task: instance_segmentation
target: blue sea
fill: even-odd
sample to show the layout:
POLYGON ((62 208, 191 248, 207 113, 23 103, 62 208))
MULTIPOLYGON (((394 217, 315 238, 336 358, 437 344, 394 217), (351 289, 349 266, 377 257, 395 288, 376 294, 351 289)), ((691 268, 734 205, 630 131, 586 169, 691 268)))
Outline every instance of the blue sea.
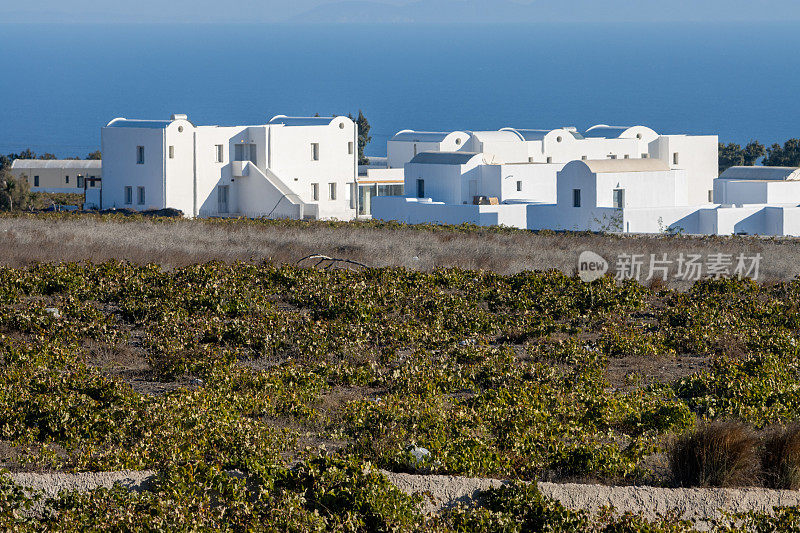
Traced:
POLYGON ((28 148, 64 157, 81 156, 100 147, 100 128, 114 117, 167 118, 173 113, 185 113, 197 124, 258 124, 275 115, 344 114, 362 109, 371 123, 373 140, 366 153, 383 156, 387 138, 402 128, 423 130, 578 127, 582 129, 597 123, 647 125, 662 133, 718 134, 721 140, 742 143, 755 138, 766 144, 800 136, 800 34, 794 24, 679 24, 443 26, 435 25, 111 25, 4 25, 0 25, 0 154, 28 148))

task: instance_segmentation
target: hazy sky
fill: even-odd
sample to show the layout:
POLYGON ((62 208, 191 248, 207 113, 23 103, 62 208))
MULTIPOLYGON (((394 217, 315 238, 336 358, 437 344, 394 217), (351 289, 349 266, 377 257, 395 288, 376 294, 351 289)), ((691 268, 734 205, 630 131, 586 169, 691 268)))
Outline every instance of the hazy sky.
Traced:
POLYGON ((580 20, 584 21, 677 20, 707 21, 800 20, 800 1, 796 0, 290 0, 238 0, 232 3, 212 0, 0 0, 0 22, 281 22, 289 20, 304 20, 309 11, 321 21, 386 20, 393 21, 424 22, 431 16, 435 22, 451 21, 456 22, 483 20, 485 14, 497 21, 518 22, 580 20), (411 4, 414 9, 401 9, 411 4), (439 10, 441 4, 448 7, 439 10))

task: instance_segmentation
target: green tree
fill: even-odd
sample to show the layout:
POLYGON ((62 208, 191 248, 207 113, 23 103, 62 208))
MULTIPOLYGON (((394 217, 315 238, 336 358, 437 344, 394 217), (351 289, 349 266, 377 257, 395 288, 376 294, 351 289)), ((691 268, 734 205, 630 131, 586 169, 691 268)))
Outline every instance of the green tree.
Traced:
POLYGON ((100 160, 102 159, 102 155, 100 150, 96 150, 96 151, 89 153, 86 157, 87 160, 100 160))
POLYGON ((777 166, 800 167, 800 139, 791 139, 785 142, 783 146, 777 143, 766 149, 766 156, 763 162, 764 166, 777 166))
POLYGON ((30 185, 25 177, 15 178, 6 168, 0 171, 0 209, 11 211, 15 209, 20 210, 27 208, 30 204, 32 197, 30 190, 30 185))
POLYGON ((737 144, 733 143, 725 144, 719 142, 719 172, 720 174, 732 166, 753 166, 759 158, 765 155, 765 147, 759 142, 754 140, 749 142, 744 148, 737 144))
POLYGON ((348 117, 356 122, 358 133, 358 165, 369 165, 369 159, 364 154, 365 149, 372 139, 369 133, 371 126, 361 110, 359 110, 358 116, 356 119, 350 113, 348 117))

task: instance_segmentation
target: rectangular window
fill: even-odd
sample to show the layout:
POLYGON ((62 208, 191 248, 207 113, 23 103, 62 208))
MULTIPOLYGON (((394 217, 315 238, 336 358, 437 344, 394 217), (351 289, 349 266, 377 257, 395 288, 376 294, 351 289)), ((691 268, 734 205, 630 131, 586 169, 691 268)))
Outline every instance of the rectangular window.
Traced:
POLYGON ((420 198, 424 198, 425 194, 424 180, 422 179, 417 179, 416 184, 417 182, 417 197, 420 198))
POLYGON ((678 165, 679 163, 679 155, 676 151, 674 154, 673 152, 673 165, 678 165))
POLYGON ((516 189, 518 192, 522 191, 522 181, 517 181, 516 184, 516 189))
POLYGON ((584 155, 580 158, 584 161, 588 160, 588 156, 584 155))
POLYGON ((137 188, 137 201, 138 205, 144 205, 146 200, 145 193, 145 187, 141 186, 140 186, 138 187, 137 188))
POLYGON ((553 158, 550 156, 548 156, 546 160, 547 163, 551 163, 553 162, 553 158))
POLYGON ((354 151, 354 144, 351 140, 349 143, 348 141, 348 155, 353 155, 354 151))
POLYGON ((169 159, 174 159, 174 146, 172 145, 171 144, 168 148, 168 155, 169 159))
POLYGON ((240 144, 236 144, 235 147, 235 155, 234 159, 237 161, 243 161, 245 160, 244 155, 244 145, 240 144))
POLYGON ((642 152, 641 157, 644 159, 649 158, 649 153, 643 153, 642 152))
MULTIPOLYGON (((93 188, 94 186, 95 188, 95 179, 91 179, 89 183, 89 186, 93 188)), ((94 178, 93 176, 92 178, 94 178)))
POLYGON ((613 189, 613 207, 619 209, 624 208, 624 189, 613 189))
POLYGON ((617 159, 617 155, 615 154, 609 154, 608 158, 612 160, 613 160, 617 159))
POLYGON ((143 146, 137 146, 137 164, 144 164, 145 162, 145 147, 143 146))
POLYGON ((65 178, 65 184, 69 184, 70 183, 70 179, 69 175, 66 175, 65 178))
POLYGON ((713 203, 713 190, 709 190, 708 193, 708 201, 709 203, 713 203))
POLYGON ((573 207, 581 207, 581 190, 579 189, 573 189, 573 207))
POLYGON ((130 206, 133 202, 132 194, 132 188, 131 186, 128 186, 124 187, 124 192, 125 204, 130 206))
POLYGON ((529 163, 533 163, 534 161, 534 157, 529 157, 528 160, 529 163))
POLYGON ((332 200, 336 200, 336 183, 329 183, 329 199, 332 200))
POLYGON ((224 154, 223 151, 223 145, 215 145, 216 161, 218 163, 222 163, 224 154))
POLYGON ((39 186, 39 176, 37 175, 35 176, 34 177, 34 186, 37 187, 39 186))
POLYGON ((624 159, 629 159, 630 157, 630 155, 626 154, 624 155, 624 159))
POLYGON ((319 201, 319 184, 317 183, 313 183, 311 184, 312 190, 312 197, 313 201, 319 201))
POLYGON ((257 145, 255 144, 250 144, 249 147, 249 161, 253 163, 255 165, 257 165, 257 145))
POLYGON ((413 155, 416 156, 418 152, 418 149, 417 144, 414 144, 413 147, 413 155))
POLYGON ((319 143, 312 143, 311 146, 311 152, 312 160, 315 161, 319 161, 320 156, 319 153, 319 143))
POLYGON ((77 187, 80 188, 84 188, 84 178, 82 175, 78 175, 77 178, 77 187))

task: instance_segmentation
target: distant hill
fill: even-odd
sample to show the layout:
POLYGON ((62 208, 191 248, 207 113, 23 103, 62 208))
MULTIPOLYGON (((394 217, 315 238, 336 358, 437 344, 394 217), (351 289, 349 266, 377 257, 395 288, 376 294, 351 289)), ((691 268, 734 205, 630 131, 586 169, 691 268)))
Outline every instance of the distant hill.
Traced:
POLYGON ((800 9, 795 0, 672 0, 666 9, 664 3, 647 0, 536 0, 524 3, 507 0, 420 0, 401 5, 365 0, 345 0, 322 5, 291 18, 290 22, 325 23, 490 23, 513 22, 595 22, 699 21, 708 22, 800 20, 800 9))

